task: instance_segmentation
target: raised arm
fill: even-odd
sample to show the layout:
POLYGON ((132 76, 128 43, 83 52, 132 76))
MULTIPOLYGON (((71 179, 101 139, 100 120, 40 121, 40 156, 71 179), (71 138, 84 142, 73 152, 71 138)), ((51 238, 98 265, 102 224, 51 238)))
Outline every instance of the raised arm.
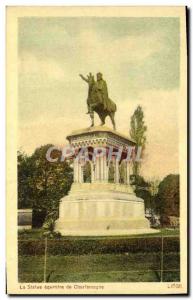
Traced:
POLYGON ((82 79, 88 83, 88 79, 86 78, 81 74, 78 75, 82 78, 82 79))

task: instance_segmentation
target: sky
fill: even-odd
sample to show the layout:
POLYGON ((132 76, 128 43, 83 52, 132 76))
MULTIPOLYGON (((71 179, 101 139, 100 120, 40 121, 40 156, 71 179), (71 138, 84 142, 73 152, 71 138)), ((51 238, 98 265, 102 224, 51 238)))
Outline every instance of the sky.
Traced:
MULTIPOLYGON (((179 67, 180 61, 179 18, 118 18, 80 17, 70 18, 66 17, 50 18, 46 17, 36 18, 26 17, 19 19, 18 34, 19 99, 18 116, 18 124, 19 134, 18 149, 30 154, 39 146, 50 143, 58 145, 67 144, 66 137, 72 130, 89 127, 90 122, 86 107, 87 89, 87 84, 79 78, 79 74, 87 75, 90 71, 94 74, 100 71, 107 83, 109 96, 117 105, 117 111, 115 117, 118 131, 129 136, 130 119, 138 105, 142 106, 147 127, 147 138, 146 153, 142 166, 142 174, 147 178, 157 178, 162 179, 165 175, 178 173, 178 141, 179 137, 178 126, 178 105, 179 101, 180 73, 179 67)), ((95 116, 96 126, 100 123, 98 116, 95 116)), ((109 119, 107 119, 107 126, 112 127, 109 119)))

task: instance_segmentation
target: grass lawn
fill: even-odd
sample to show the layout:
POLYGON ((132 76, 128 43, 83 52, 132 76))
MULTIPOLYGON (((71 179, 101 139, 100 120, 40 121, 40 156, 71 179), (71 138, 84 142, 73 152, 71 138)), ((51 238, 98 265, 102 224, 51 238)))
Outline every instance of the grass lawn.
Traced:
MULTIPOLYGON (((160 281, 160 253, 128 253, 126 254, 101 254, 66 256, 47 256, 46 274, 47 280, 49 282, 155 282, 160 281)), ((44 262, 44 256, 19 256, 19 282, 43 282, 44 262)), ((179 254, 175 253, 170 253, 164 256, 164 269, 169 271, 163 273, 163 277, 164 281, 179 281, 179 272, 174 270, 179 270, 179 254)))
MULTIPOLYGON (((46 281, 49 282, 160 282, 161 251, 159 247, 155 252, 155 241, 150 238, 164 236, 176 236, 174 239, 179 236, 179 230, 162 229, 161 232, 151 234, 126 236, 86 237, 63 237, 57 238, 53 237, 48 243, 48 247, 46 267, 46 281), (97 246, 100 251, 100 246, 109 248, 106 252, 103 250, 99 253, 95 251, 97 246), (63 252, 57 251, 58 243, 60 244, 60 250, 63 252), (126 250, 128 245, 131 246, 131 251, 126 250), (146 245, 146 242, 151 240, 153 243, 146 245), (65 252, 63 247, 68 247, 69 250, 65 252), (141 245, 138 250, 138 238, 141 245), (81 250, 87 250, 80 256, 81 250), (134 241, 133 238, 137 239, 137 245, 134 241), (88 248, 94 244, 94 248, 88 248), (71 252, 73 246, 75 252, 71 252), (117 248, 121 251, 116 252, 117 248), (133 241, 135 245, 132 247, 133 241), (119 247, 123 244, 123 248, 119 247), (91 249, 92 254, 88 250, 91 249)), ((18 276, 19 282, 43 282, 44 274, 44 263, 45 231, 41 229, 34 229, 32 230, 19 232, 18 237, 20 247, 18 267, 18 276), (35 252, 28 251, 33 249, 35 244, 35 252), (40 253, 36 250, 40 246, 40 253)), ((180 280, 180 257, 178 247, 169 243, 168 248, 164 248, 163 265, 163 281, 168 281, 172 282, 180 280)), ((158 239, 158 247, 160 244, 160 239, 158 239)), ((168 244, 164 242, 164 247, 168 244)))

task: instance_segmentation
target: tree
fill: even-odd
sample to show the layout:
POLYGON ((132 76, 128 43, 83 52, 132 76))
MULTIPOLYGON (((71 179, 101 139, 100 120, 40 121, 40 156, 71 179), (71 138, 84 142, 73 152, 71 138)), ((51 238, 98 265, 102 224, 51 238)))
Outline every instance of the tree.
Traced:
MULTIPOLYGON (((143 158, 146 140, 146 136, 145 134, 147 130, 147 126, 145 126, 144 118, 144 114, 141 106, 138 106, 131 118, 130 125, 130 135, 133 141, 136 143, 137 147, 142 147, 142 151, 141 153, 143 158)), ((133 167, 133 171, 134 175, 139 175, 140 166, 141 166, 140 162, 134 162, 133 167)))
MULTIPOLYGON (((31 157, 34 165, 34 172, 33 176, 34 182, 34 187, 38 196, 36 200, 36 207, 41 206, 46 208, 44 209, 50 210, 54 209, 58 206, 58 202, 61 197, 67 194, 70 188, 72 181, 72 170, 69 165, 66 161, 62 162, 59 161, 55 162, 49 162, 46 157, 46 153, 49 147, 53 145, 46 145, 37 149, 31 157)), ((52 158, 56 157, 60 158, 61 152, 55 150, 52 154, 52 158)))
POLYGON ((32 203, 33 201, 33 187, 32 180, 33 166, 30 159, 26 154, 19 151, 18 150, 17 157, 18 161, 17 165, 18 183, 18 208, 30 208, 34 205, 32 203))
POLYGON ((164 225, 167 221, 168 217, 172 216, 179 217, 179 175, 175 175, 171 174, 167 176, 166 176, 159 185, 158 193, 156 199, 156 208, 160 215, 161 219, 161 223, 164 225))
MULTIPOLYGON (((36 149, 34 153, 29 157, 20 153, 19 152, 18 159, 18 199, 19 207, 25 208, 30 207, 34 209, 34 211, 39 211, 44 212, 45 216, 47 216, 54 212, 57 214, 60 200, 63 196, 67 194, 69 190, 72 183, 72 169, 67 161, 60 162, 58 158, 58 162, 49 162, 46 157, 47 149, 53 145, 46 145, 36 149)), ((58 157, 59 159, 61 152, 57 151, 53 151, 52 158, 58 157)))
POLYGON ((144 199, 145 209, 150 209, 152 204, 152 199, 150 191, 150 184, 146 181, 145 180, 142 176, 137 175, 136 177, 135 175, 135 182, 134 180, 135 190, 136 196, 141 198, 144 199))

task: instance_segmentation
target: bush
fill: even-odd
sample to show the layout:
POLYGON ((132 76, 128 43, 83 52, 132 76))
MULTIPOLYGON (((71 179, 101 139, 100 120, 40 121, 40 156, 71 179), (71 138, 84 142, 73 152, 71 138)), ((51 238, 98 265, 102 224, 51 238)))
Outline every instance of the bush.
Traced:
MULTIPOLYGON (((149 238, 126 238, 118 239, 114 238, 110 239, 94 239, 90 240, 86 239, 61 239, 56 237, 56 238, 47 240, 47 251, 48 255, 73 255, 96 254, 116 254, 123 253, 152 252, 161 252, 161 237, 149 238)), ((18 251, 19 255, 43 255, 45 250, 45 239, 41 240, 32 240, 18 241, 18 251)), ((179 252, 180 245, 179 244, 179 237, 168 237, 164 239, 164 252, 179 252)))

